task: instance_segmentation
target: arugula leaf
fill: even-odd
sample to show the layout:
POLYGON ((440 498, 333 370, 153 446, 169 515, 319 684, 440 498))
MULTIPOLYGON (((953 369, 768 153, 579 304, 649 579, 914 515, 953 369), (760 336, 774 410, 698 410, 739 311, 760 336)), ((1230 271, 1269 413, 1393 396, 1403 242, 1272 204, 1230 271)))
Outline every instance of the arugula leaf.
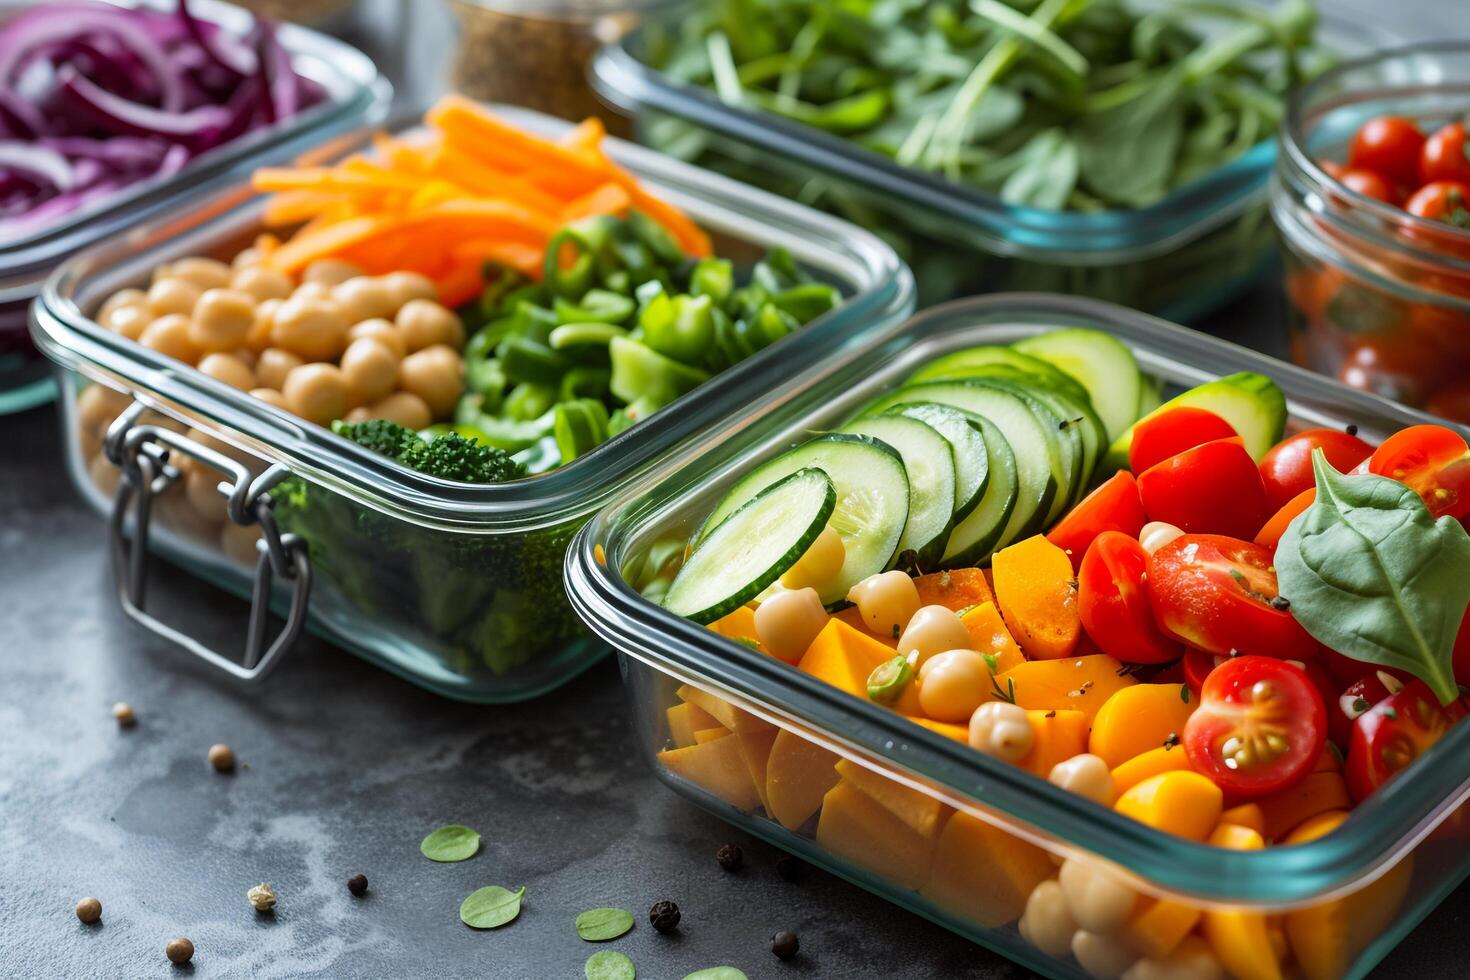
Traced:
POLYGON ((1423 680, 1446 705, 1459 696, 1452 668, 1453 644, 1470 600, 1470 536, 1458 521, 1447 516, 1435 521, 1417 492, 1396 481, 1375 475, 1347 476, 1335 472, 1318 448, 1312 456, 1317 483, 1317 501, 1291 523, 1279 544, 1275 558, 1280 594, 1289 600, 1294 616, 1315 639, 1346 656, 1365 663, 1402 669, 1423 680))

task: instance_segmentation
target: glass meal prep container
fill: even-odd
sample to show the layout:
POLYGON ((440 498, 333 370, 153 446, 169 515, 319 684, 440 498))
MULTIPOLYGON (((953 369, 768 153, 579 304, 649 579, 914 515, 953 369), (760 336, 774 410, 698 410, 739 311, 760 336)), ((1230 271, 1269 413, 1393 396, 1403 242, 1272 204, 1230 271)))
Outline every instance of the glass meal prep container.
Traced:
MULTIPOLYGON (((1035 885, 1055 876, 1064 857, 1109 861, 1140 894, 1134 918, 1148 914, 1137 935, 1161 944, 1189 933, 1203 908, 1261 915, 1294 942, 1315 937, 1320 944, 1296 958, 1308 980, 1363 976, 1470 872, 1470 842, 1458 807, 1470 792, 1470 725, 1452 731, 1407 773, 1357 807, 1341 827, 1314 842, 1250 852, 1211 847, 1166 834, 929 730, 643 599, 630 582, 639 568, 693 532, 736 477, 815 431, 829 430, 936 356, 981 343, 1008 343, 1059 325, 1105 330, 1131 346, 1144 373, 1163 382, 1167 395, 1240 369, 1266 373, 1279 383, 1289 403, 1288 429, 1354 423, 1371 438, 1428 420, 1425 415, 1225 342, 1094 300, 1033 294, 1009 294, 958 301, 924 312, 895 333, 828 361, 789 392, 774 393, 666 459, 613 500, 582 530, 567 559, 567 587, 578 614, 619 651, 643 753, 669 788, 734 824, 1049 977, 1087 977, 1089 972, 1067 952, 1045 953, 1022 937, 1016 924, 1035 885), (752 772, 776 771, 778 751, 787 782, 815 783, 825 795, 817 812, 800 827, 784 826, 765 814, 752 772), (661 752, 689 740, 682 728, 690 715, 732 730, 737 752, 730 767, 661 764, 661 752)), ((1139 953, 1110 936, 1100 951, 1132 949, 1108 968, 1093 958, 1094 975, 1118 977, 1139 953)), ((1219 976, 1208 972, 1138 973, 1131 977, 1219 976)))
MULTIPOLYGON (((297 72, 321 85, 328 97, 323 102, 291 118, 286 124, 258 130, 203 154, 172 176, 141 181, 23 237, 0 240, 0 414, 20 411, 51 399, 54 391, 50 370, 26 337, 26 310, 56 266, 75 252, 150 217, 164 213, 180 195, 217 185, 244 169, 289 158, 334 136, 380 120, 393 93, 370 59, 352 47, 316 31, 288 24, 280 26, 278 36, 297 72)), ((197 17, 223 25, 236 34, 246 31, 251 20, 245 11, 217 0, 193 0, 189 8, 197 17)), ((35 4, 0 0, 0 21, 35 4)), ((169 7, 158 0, 107 0, 120 6, 169 7)))
POLYGON ((1379 54, 1332 70, 1306 87, 1292 100, 1283 128, 1283 146, 1272 187, 1272 209, 1283 245, 1291 353, 1296 362, 1351 384, 1460 422, 1470 422, 1470 386, 1464 373, 1470 366, 1470 229, 1414 216, 1398 207, 1353 193, 1321 169, 1319 160, 1346 160, 1346 146, 1361 123, 1380 115, 1405 116, 1429 132, 1470 112, 1470 43, 1448 42, 1416 45, 1379 54))
MULTIPOLYGON (((600 95, 634 116, 640 142, 833 212, 883 233, 915 271, 922 305, 972 293, 1011 290, 1052 291, 1092 296, 1188 322, 1224 303, 1273 265, 1273 236, 1266 205, 1266 185, 1276 148, 1271 138, 1150 207, 1083 214, 1008 205, 993 195, 899 163, 859 144, 768 112, 726 104, 711 91, 674 79, 654 66, 678 25, 652 20, 601 51, 592 68, 600 95)), ((1325 48, 1348 55, 1377 48, 1391 36, 1357 23, 1338 22, 1324 15, 1317 31, 1325 48)))
MULTIPOLYGON (((423 476, 109 331, 88 317, 108 294, 143 281, 161 263, 189 255, 233 256, 259 233, 265 199, 245 187, 178 206, 172 215, 81 254, 57 271, 32 312, 33 338, 55 365, 62 392, 63 439, 72 479, 96 510, 112 514, 112 545, 123 605, 132 616, 239 677, 255 678, 271 667, 306 617, 315 632, 416 683, 457 700, 500 702, 529 698, 566 682, 607 651, 583 630, 565 600, 560 577, 565 547, 585 519, 636 472, 683 439, 743 409, 756 393, 785 386, 787 377, 870 334, 894 327, 913 307, 912 277, 889 247, 860 229, 629 144, 609 140, 610 155, 659 196, 681 208, 715 237, 716 252, 747 268, 769 247, 784 246, 813 274, 841 288, 842 305, 591 451, 551 473, 508 483, 472 486, 423 476), (244 659, 217 655, 143 611, 147 554, 128 540, 141 539, 178 564, 231 591, 255 597, 244 659), (305 491, 316 496, 311 529, 276 522, 270 500, 305 491), (263 596, 272 590, 288 617, 282 638, 267 645, 263 596), (132 477, 119 486, 119 461, 132 477), (214 492, 217 479, 229 490, 226 498, 214 492)), ((495 107, 507 122, 547 138, 567 132, 572 125, 528 110, 495 107)))

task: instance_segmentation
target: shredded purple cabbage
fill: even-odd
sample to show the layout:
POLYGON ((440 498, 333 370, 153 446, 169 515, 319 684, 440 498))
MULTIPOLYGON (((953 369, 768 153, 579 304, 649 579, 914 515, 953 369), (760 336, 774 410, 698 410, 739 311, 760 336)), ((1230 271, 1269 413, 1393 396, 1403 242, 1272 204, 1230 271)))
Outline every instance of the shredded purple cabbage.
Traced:
POLYGON ((272 24, 259 20, 245 36, 232 36, 215 23, 196 17, 185 0, 172 12, 121 7, 95 0, 61 0, 37 5, 0 25, 0 242, 34 232, 139 181, 176 172, 199 155, 263 127, 270 126, 320 102, 326 96, 320 86, 295 72, 272 24))

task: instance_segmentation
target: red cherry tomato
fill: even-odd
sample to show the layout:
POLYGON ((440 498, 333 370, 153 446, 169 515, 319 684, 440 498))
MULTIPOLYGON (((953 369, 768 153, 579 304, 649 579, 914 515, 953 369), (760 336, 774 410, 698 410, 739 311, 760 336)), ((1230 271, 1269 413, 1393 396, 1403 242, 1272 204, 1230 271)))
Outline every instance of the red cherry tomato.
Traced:
POLYGON ((1184 744, 1192 766, 1236 799, 1266 796, 1294 784, 1313 769, 1324 749, 1327 729, 1326 710, 1320 695, 1301 667, 1268 657, 1248 656, 1230 659, 1210 673, 1201 691, 1200 705, 1185 725, 1184 744))
POLYGON ((1378 666, 1349 658, 1325 646, 1319 646, 1317 659, 1335 680, 1340 688, 1345 688, 1366 677, 1382 672, 1396 678, 1405 684, 1413 680, 1412 675, 1396 668, 1378 666))
POLYGON ((1210 673, 1227 659, 1194 648, 1187 648, 1182 662, 1185 682, 1196 694, 1200 692, 1210 673))
POLYGON ((1404 685, 1389 675, 1389 679, 1393 684, 1392 691, 1384 682, 1381 675, 1376 672, 1370 672, 1346 687, 1338 697, 1327 701, 1329 721, 1329 734, 1333 741, 1346 750, 1350 746, 1352 733, 1355 722, 1372 707, 1391 696, 1394 691, 1401 690, 1404 685))
POLYGON ((1461 699, 1443 707, 1426 684, 1417 680, 1372 707, 1354 722, 1345 770, 1348 789, 1354 800, 1361 801, 1412 763, 1448 732, 1454 723, 1465 715, 1466 711, 1461 699))
POLYGON ((1078 611, 1083 628, 1103 651, 1126 663, 1157 664, 1177 660, 1183 653, 1181 645, 1163 634, 1154 621, 1144 580, 1149 556, 1136 539, 1118 531, 1105 531, 1092 542, 1082 562, 1078 578, 1078 611))
POLYGON ((1360 127, 1350 144, 1348 162, 1350 168, 1365 168, 1383 176, 1389 183, 1406 186, 1418 186, 1421 155, 1426 141, 1424 135, 1413 121, 1402 117, 1385 116, 1370 120, 1360 127))
POLYGON ((1445 125, 1426 139, 1420 154, 1419 183, 1450 180, 1470 183, 1470 148, 1467 144, 1467 132, 1465 124, 1456 122, 1445 125))
POLYGON ((1338 176, 1339 181, 1351 190, 1366 197, 1392 204, 1398 203, 1399 198, 1392 183, 1379 173, 1363 168, 1351 167, 1342 171, 1338 176))
POLYGON ((1420 494, 1433 516, 1449 515, 1462 520, 1470 513, 1470 448, 1463 437, 1449 428, 1436 425, 1418 425, 1403 429, 1387 439, 1369 458, 1369 472, 1402 482, 1420 494))
POLYGON ((1181 452, 1151 467, 1138 476, 1138 488, 1144 511, 1150 520, 1172 523, 1187 533, 1215 533, 1248 539, 1254 536, 1270 515, 1260 472, 1238 437, 1212 441, 1181 452))
POLYGON ((1293 498, 1268 519, 1253 539, 1255 543, 1265 548, 1274 555, 1277 545, 1292 521, 1315 502, 1316 490, 1313 486, 1293 498))
POLYGON ((1195 407, 1179 406, 1138 422, 1135 427, 1129 450, 1130 469, 1135 473, 1141 473, 1153 466, 1181 452, 1211 441, 1234 437, 1238 434, 1231 425, 1215 413, 1195 407))
POLYGON ((1328 159, 1319 159, 1317 162, 1318 166, 1329 176, 1335 179, 1340 179, 1340 175, 1346 169, 1344 165, 1328 159))
POLYGON ((1425 184, 1415 191, 1405 204, 1405 210, 1419 217, 1435 221, 1440 221, 1462 228, 1470 228, 1470 183, 1456 180, 1437 180, 1425 184))
POLYGON ((1304 661, 1314 658, 1318 646, 1288 611, 1272 604, 1278 593, 1271 552, 1254 543, 1217 535, 1187 534, 1158 549, 1150 557, 1146 581, 1156 621, 1163 632, 1197 649, 1225 657, 1233 652, 1304 661))
POLYGON ((1328 463, 1339 472, 1345 473, 1372 454, 1374 446, 1339 429, 1313 428, 1287 437, 1266 453, 1259 466, 1270 508, 1277 511, 1304 491, 1316 486, 1312 461, 1313 449, 1323 449, 1328 463))
POLYGON ((1080 569, 1083 558, 1095 538, 1106 531, 1118 531, 1136 539, 1146 521, 1134 476, 1126 471, 1120 471, 1087 496, 1062 519, 1046 536, 1048 540, 1068 553, 1075 571, 1080 569))

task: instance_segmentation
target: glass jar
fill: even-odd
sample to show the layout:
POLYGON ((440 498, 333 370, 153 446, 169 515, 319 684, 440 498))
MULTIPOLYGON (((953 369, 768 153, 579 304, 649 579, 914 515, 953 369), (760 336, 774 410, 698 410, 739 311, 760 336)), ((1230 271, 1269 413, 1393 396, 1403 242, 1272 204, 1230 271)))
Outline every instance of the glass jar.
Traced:
POLYGON ((1355 193, 1329 175, 1320 164, 1345 159, 1347 144, 1362 123, 1380 115, 1408 116, 1429 131, 1470 111, 1470 43, 1415 44, 1334 69, 1300 91, 1289 106, 1272 191, 1272 212, 1282 240, 1291 356, 1298 363, 1362 389, 1465 423, 1470 415, 1470 230, 1413 216, 1397 206, 1355 193))

